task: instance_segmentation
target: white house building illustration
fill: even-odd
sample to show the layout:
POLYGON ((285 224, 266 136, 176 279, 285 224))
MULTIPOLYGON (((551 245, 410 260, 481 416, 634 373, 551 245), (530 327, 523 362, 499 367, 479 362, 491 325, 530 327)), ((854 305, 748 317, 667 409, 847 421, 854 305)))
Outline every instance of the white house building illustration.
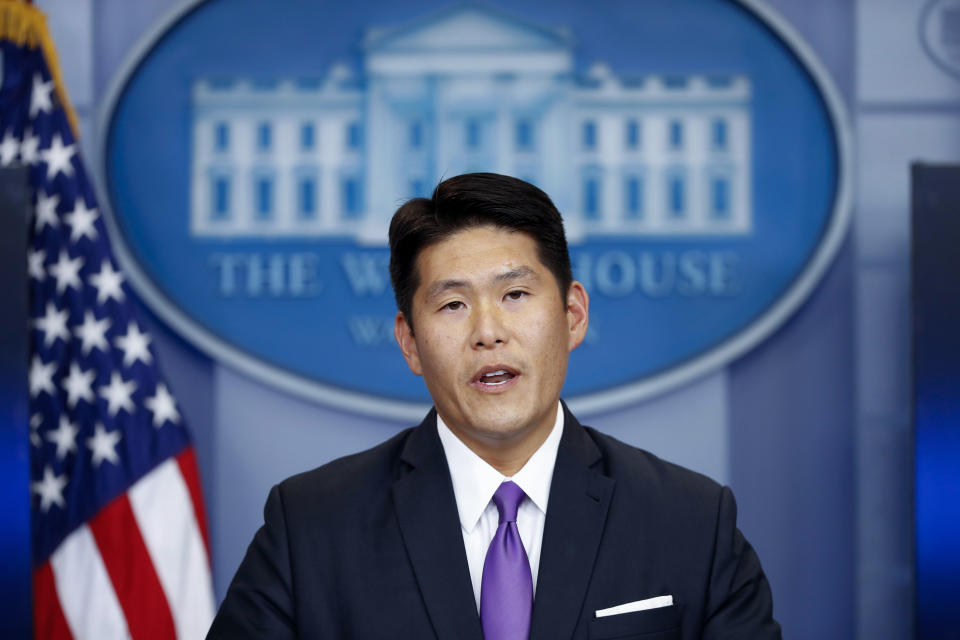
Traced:
POLYGON ((492 8, 467 3, 405 25, 367 31, 360 72, 338 63, 321 79, 198 79, 193 86, 191 193, 191 233, 199 237, 352 236, 363 242, 384 243, 390 216, 404 199, 428 195, 439 179, 471 171, 491 171, 518 176, 543 188, 562 211, 571 240, 598 235, 737 235, 751 232, 751 85, 745 76, 708 77, 703 75, 620 77, 604 64, 594 64, 584 75, 574 68, 572 39, 567 31, 530 24, 492 8))

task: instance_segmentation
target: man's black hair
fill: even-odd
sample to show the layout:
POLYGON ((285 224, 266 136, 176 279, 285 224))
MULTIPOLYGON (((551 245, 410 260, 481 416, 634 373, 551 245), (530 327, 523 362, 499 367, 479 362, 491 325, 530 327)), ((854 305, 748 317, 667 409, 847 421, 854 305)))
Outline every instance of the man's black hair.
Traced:
POLYGON ((412 307, 414 294, 420 283, 416 262, 421 251, 465 229, 486 226, 526 233, 536 242, 539 260, 552 272, 564 301, 573 279, 567 243, 560 213, 546 193, 530 183, 508 176, 490 173, 471 173, 450 178, 439 183, 430 198, 415 198, 408 201, 395 212, 389 229, 390 259, 390 273, 397 305, 412 330, 412 307))

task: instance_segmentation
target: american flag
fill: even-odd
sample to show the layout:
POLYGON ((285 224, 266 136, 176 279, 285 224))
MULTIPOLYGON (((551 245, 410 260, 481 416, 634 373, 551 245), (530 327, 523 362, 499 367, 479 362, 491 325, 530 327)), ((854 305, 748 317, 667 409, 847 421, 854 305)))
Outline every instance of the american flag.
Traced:
POLYGON ((113 258, 106 229, 69 120, 70 107, 58 83, 58 73, 42 14, 32 6, 0 0, 0 49, 4 74, 0 91, 0 165, 28 165, 35 212, 29 229, 28 270, 30 281, 30 360, 29 367, 34 615, 34 633, 36 638, 200 638, 205 634, 214 614, 207 530, 194 451, 179 408, 159 372, 150 337, 138 319, 123 277, 113 258))

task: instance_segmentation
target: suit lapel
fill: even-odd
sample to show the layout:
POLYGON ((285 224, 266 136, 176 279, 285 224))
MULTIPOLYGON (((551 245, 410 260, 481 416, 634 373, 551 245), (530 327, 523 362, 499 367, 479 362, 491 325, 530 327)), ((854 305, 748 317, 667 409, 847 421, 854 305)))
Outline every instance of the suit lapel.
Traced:
POLYGON ((579 618, 601 539, 615 480, 604 476, 595 468, 603 456, 587 433, 564 405, 565 416, 564 431, 558 451, 553 475, 541 550, 541 556, 530 636, 532 640, 548 640, 571 637, 579 618))
POLYGON ((449 469, 437 434, 435 412, 431 411, 422 424, 411 433, 400 457, 413 468, 394 483, 393 494, 400 530, 430 618, 439 640, 469 639, 481 640, 482 632, 473 592, 449 469))

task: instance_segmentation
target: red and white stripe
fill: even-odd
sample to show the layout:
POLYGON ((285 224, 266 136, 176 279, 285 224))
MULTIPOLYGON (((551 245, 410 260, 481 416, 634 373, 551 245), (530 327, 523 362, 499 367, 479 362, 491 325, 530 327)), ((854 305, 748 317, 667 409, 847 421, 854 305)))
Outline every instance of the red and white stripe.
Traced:
POLYGON ((209 557, 209 546, 201 492, 193 448, 188 448, 175 458, 168 459, 133 485, 127 492, 113 500, 84 525, 71 533, 44 564, 34 572, 34 633, 36 639, 96 639, 131 638, 135 640, 204 638, 215 613, 209 557))

